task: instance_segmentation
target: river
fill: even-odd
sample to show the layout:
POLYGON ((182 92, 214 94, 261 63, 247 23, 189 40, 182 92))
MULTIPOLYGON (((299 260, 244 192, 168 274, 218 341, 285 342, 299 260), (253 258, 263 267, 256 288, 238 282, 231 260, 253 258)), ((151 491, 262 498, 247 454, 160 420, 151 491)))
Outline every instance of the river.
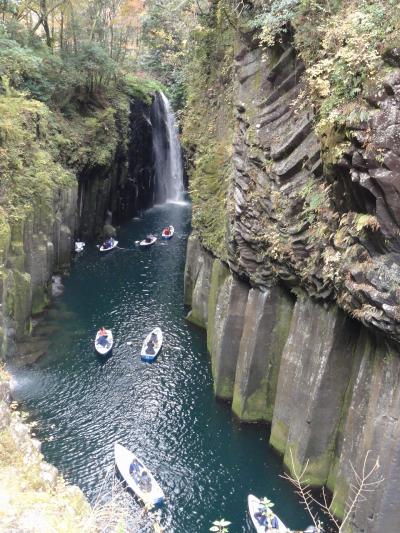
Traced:
MULTIPOLYGON (((213 395, 211 371, 205 332, 185 321, 186 310, 183 304, 183 278, 186 243, 190 228, 190 209, 188 205, 166 204, 147 211, 140 220, 133 220, 120 228, 118 234, 120 249, 101 256, 94 246, 89 246, 75 262, 65 282, 65 292, 53 302, 41 325, 50 342, 47 354, 31 367, 10 368, 14 384, 14 394, 38 425, 36 431, 46 459, 57 467, 69 482, 80 486, 91 502, 107 494, 109 487, 102 481, 113 462, 113 444, 118 441, 138 454, 158 479, 168 498, 162 513, 165 531, 179 533, 202 533, 208 531, 212 521, 223 517, 232 522, 230 533, 253 531, 246 516, 246 499, 249 492, 268 497, 275 502, 275 510, 288 527, 301 529, 310 523, 289 484, 280 478, 282 460, 269 449, 266 427, 259 425, 240 425, 233 419, 228 405, 217 402, 213 395), (143 363, 138 355, 143 338, 155 325, 163 328, 165 344, 154 364, 143 363), (93 338, 100 325, 112 328, 116 342, 112 356, 103 362, 93 352, 93 338), (170 222, 177 230, 171 242, 159 241, 149 249, 140 249, 134 242, 150 232, 158 232, 170 222)), ((136 531, 151 531, 144 516, 136 531)), ((133 512, 139 504, 132 498, 133 512)))

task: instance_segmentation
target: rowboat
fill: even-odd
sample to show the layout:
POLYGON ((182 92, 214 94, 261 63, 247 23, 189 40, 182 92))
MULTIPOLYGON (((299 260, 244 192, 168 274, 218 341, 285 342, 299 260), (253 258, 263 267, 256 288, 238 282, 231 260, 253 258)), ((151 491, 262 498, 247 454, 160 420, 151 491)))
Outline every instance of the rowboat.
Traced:
POLYGON ((163 335, 161 330, 158 326, 150 332, 145 339, 142 346, 141 353, 141 359, 145 361, 150 362, 154 361, 158 354, 161 348, 163 340, 163 335))
POLYGON ((250 494, 248 497, 248 507, 250 516, 255 529, 259 533, 265 533, 266 531, 270 531, 276 533, 286 533, 288 530, 278 516, 270 510, 271 516, 265 516, 266 507, 262 504, 260 499, 250 494), (266 528, 267 521, 269 521, 269 529, 266 528))
POLYGON ((118 443, 114 443, 115 463, 121 475, 129 487, 146 505, 153 506, 161 505, 164 501, 165 497, 161 488, 149 470, 145 467, 140 459, 133 453, 118 443))
POLYGON ((112 245, 108 247, 104 247, 104 242, 99 248, 100 252, 107 252, 112 250, 116 248, 118 244, 118 241, 113 239, 112 240, 112 245))
POLYGON ((99 330, 98 332, 97 332, 95 340, 95 350, 101 355, 105 355, 109 353, 112 349, 113 345, 113 338, 112 331, 106 329, 107 336, 101 335, 99 330))
POLYGON ((156 242, 157 238, 157 237, 153 235, 149 235, 143 240, 139 242, 139 245, 143 247, 148 247, 152 245, 156 242))
POLYGON ((75 244, 75 252, 78 253, 83 251, 85 246, 85 242, 80 241, 76 241, 75 244))
POLYGON ((170 225, 169 224, 168 228, 164 228, 162 232, 162 239, 167 240, 171 239, 173 237, 174 233, 174 226, 170 225))

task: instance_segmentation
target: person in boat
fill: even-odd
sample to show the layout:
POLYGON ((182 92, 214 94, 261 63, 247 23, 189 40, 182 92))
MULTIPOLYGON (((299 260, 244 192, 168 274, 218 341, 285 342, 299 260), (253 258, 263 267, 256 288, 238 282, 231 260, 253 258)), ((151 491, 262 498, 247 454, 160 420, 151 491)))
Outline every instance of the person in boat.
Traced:
POLYGON ((140 479, 140 470, 141 470, 139 461, 136 459, 134 459, 130 465, 129 468, 129 472, 132 476, 136 483, 138 483, 140 479))
POLYGON ((108 335, 108 333, 104 326, 102 326, 98 332, 99 336, 102 337, 107 337, 108 335))
POLYGON ((153 344, 156 344, 157 342, 157 335, 153 332, 151 335, 151 340, 153 344))
POLYGON ((275 530, 277 531, 279 529, 279 525, 278 520, 274 513, 270 510, 267 512, 266 523, 266 529, 267 531, 270 530, 274 531, 275 530))
POLYGON ((255 513, 254 516, 258 523, 262 526, 266 525, 267 521, 267 518, 264 512, 264 509, 260 507, 255 513))
POLYGON ((144 470, 141 475, 139 485, 141 489, 142 490, 148 492, 151 490, 151 481, 150 477, 146 471, 144 470))
POLYGON ((155 352, 154 346, 154 342, 150 339, 147 344, 146 353, 149 354, 154 354, 155 352))
POLYGON ((106 249, 108 249, 112 247, 114 243, 114 240, 111 236, 110 238, 106 240, 103 244, 103 248, 106 249))
POLYGON ((169 225, 168 227, 165 227, 163 231, 164 235, 169 236, 171 232, 170 229, 169 225))

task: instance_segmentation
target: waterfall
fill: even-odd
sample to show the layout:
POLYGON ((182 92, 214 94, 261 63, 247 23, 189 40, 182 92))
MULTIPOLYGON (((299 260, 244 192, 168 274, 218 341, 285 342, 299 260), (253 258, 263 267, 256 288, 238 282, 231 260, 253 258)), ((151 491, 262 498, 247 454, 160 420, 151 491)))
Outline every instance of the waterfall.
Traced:
POLYGON ((155 165, 155 176, 154 203, 160 204, 168 201, 179 202, 183 200, 183 171, 181 147, 178 136, 177 128, 173 111, 169 102, 165 95, 161 92, 156 92, 151 112, 153 150, 155 165))

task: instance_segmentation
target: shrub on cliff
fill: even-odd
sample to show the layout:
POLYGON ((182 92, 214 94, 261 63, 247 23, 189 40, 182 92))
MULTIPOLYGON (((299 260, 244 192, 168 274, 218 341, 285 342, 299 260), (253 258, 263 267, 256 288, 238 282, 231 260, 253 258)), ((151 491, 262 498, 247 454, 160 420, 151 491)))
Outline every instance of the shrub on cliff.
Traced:
POLYGON ((294 29, 294 43, 300 57, 306 64, 304 99, 310 102, 310 97, 318 111, 318 127, 321 134, 327 127, 336 127, 344 124, 352 111, 363 105, 363 98, 374 84, 379 84, 390 67, 384 62, 383 57, 388 47, 394 47, 399 40, 400 28, 400 14, 397 0, 377 1, 366 2, 362 0, 273 0, 262 5, 257 15, 248 21, 251 26, 260 30, 260 38, 263 46, 270 47, 280 40, 282 34, 294 29))

